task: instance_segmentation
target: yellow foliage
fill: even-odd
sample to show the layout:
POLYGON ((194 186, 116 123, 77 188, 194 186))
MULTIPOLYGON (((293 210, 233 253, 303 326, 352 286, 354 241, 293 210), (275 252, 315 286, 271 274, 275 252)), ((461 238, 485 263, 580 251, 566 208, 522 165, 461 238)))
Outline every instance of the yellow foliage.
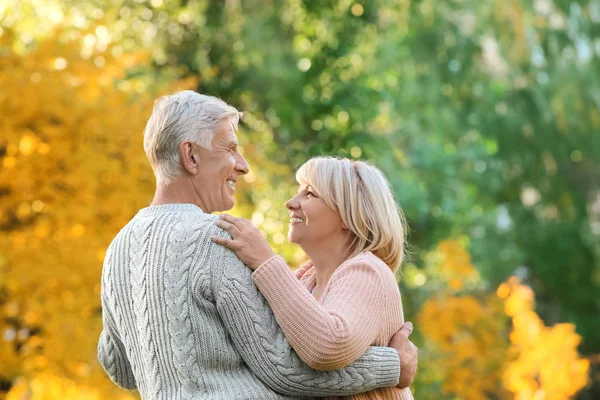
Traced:
POLYGON ((489 398, 488 394, 494 393, 495 398, 522 400, 540 399, 551 400, 568 400, 588 384, 589 361, 581 357, 576 350, 582 338, 575 333, 575 325, 568 323, 558 324, 552 327, 546 327, 535 311, 535 294, 531 288, 521 284, 515 276, 498 286, 495 293, 485 293, 480 288, 472 293, 456 292, 467 286, 464 282, 473 279, 475 272, 467 252, 458 241, 443 241, 429 256, 430 270, 439 273, 446 286, 425 301, 418 315, 418 325, 426 340, 424 349, 429 359, 425 361, 432 364, 433 373, 441 383, 442 391, 464 400, 489 398), (512 329, 508 330, 508 323, 512 318, 512 329), (453 280, 460 280, 462 276, 463 282, 456 284, 453 280))
MULTIPOLYGON (((145 54, 112 56, 111 48, 87 56, 77 41, 63 41, 60 33, 36 44, 37 48, 25 53, 13 51, 11 30, 6 29, 0 37, 0 148, 0 244, 0 352, 0 382, 19 383, 12 394, 18 399, 23 389, 35 399, 105 396, 112 399, 119 390, 107 378, 96 359, 96 345, 101 328, 100 307, 100 276, 105 250, 114 236, 139 210, 151 202, 155 186, 154 177, 143 150, 143 130, 154 100, 161 93, 197 87, 197 80, 190 79, 160 87, 147 85, 148 80, 125 79, 127 69, 145 63, 145 54), (37 389, 40 385, 59 388, 43 392, 37 389), (97 57, 103 57, 99 67, 97 57)), ((262 147, 272 141, 272 133, 265 122, 246 114, 245 125, 265 137, 251 144, 243 131, 240 138, 253 173, 238 185, 238 204, 233 212, 253 219, 275 246, 277 252, 298 263, 300 252, 284 244, 286 208, 272 199, 286 199, 295 183, 287 168, 265 159, 262 147)))
POLYGON ((466 400, 488 398, 487 393, 494 393, 500 398, 509 398, 501 386, 502 366, 506 357, 508 344, 503 339, 506 335, 506 318, 502 314, 503 303, 495 295, 478 292, 474 294, 456 294, 466 286, 472 286, 479 279, 468 253, 458 241, 448 240, 440 243, 434 252, 428 258, 431 263, 430 270, 439 275, 447 286, 431 297, 424 303, 418 314, 418 326, 426 339, 426 351, 430 359, 423 362, 429 362, 442 384, 442 391, 446 394, 452 394, 466 400))
MULTIPOLYGON (((72 380, 64 377, 49 373, 40 373, 27 380, 23 379, 19 379, 10 391, 6 395, 5 400, 45 399, 93 400, 101 400, 106 393, 94 387, 79 384, 72 380)), ((115 391, 111 398, 122 400, 134 400, 136 396, 122 392, 118 393, 115 391)))
MULTIPOLYGON (((146 80, 126 79, 128 68, 145 65, 147 53, 113 56, 109 45, 102 51, 84 52, 80 42, 65 40, 61 31, 27 51, 13 48, 13 34, 7 27, 0 36, 0 231, 0 380, 14 384, 5 399, 133 398, 110 383, 96 360, 96 346, 100 328, 100 272, 106 246, 123 225, 153 198, 154 178, 142 149, 142 130, 158 92, 196 87, 194 78, 159 89, 146 80)), ((425 302, 418 315, 418 328, 426 338, 421 363, 429 363, 444 392, 466 400, 487 398, 491 392, 497 399, 568 399, 588 383, 589 362, 576 353, 580 339, 571 323, 546 327, 534 310, 534 292, 514 278, 500 285, 495 294, 485 292, 468 252, 458 239, 442 241, 428 259, 431 275, 439 278, 444 286, 425 302)), ((240 134, 240 141, 253 169, 245 181, 238 183, 238 203, 233 213, 251 218, 267 236, 277 251, 297 264, 303 254, 284 244, 286 208, 275 199, 286 199, 295 185, 289 169, 261 156, 273 142, 272 128, 261 118, 247 113, 243 121, 254 136, 240 134)))
POLYGON ((459 291, 468 287, 472 287, 478 283, 480 279, 479 275, 472 263, 470 254, 465 249, 463 245, 457 240, 444 240, 439 243, 435 251, 429 254, 428 259, 430 266, 430 273, 434 275, 443 282, 446 286, 454 291, 459 291))
POLYGON ((14 53, 8 29, 0 38, 0 88, 0 197, 0 228, 4 233, 0 238, 0 331, 4 336, 0 343, 0 380, 11 382, 20 376, 26 378, 17 386, 24 387, 36 398, 94 398, 97 388, 114 388, 96 362, 96 345, 101 326, 100 315, 99 283, 102 260, 99 256, 119 229, 142 207, 150 202, 154 187, 154 178, 142 150, 142 132, 155 95, 151 92, 142 95, 114 88, 116 82, 125 76, 125 58, 114 59, 109 50, 94 55, 103 57, 104 67, 82 56, 78 42, 63 42, 54 37, 37 44, 37 49, 25 54, 14 53), (85 382, 89 387, 74 386, 69 379, 85 382))
POLYGON ((571 398, 588 383, 589 360, 581 358, 576 349, 582 338, 575 333, 575 325, 568 323, 558 324, 552 327, 546 327, 533 310, 534 304, 534 294, 530 288, 520 284, 516 277, 512 277, 498 288, 498 295, 505 299, 505 313, 513 318, 513 329, 510 335, 511 345, 509 351, 511 359, 507 364, 503 379, 506 388, 515 394, 515 399, 521 400, 537 398, 549 400, 562 400, 571 398))

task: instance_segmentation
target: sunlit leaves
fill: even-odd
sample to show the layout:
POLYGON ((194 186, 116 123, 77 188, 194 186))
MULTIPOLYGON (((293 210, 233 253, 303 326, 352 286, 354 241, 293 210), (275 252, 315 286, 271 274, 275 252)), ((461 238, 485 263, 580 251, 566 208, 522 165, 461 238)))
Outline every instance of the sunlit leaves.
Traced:
POLYGON ((0 65, 0 85, 4 88, 0 97, 1 129, 0 148, 0 190, 2 194, 0 206, 0 256, 0 323, 2 358, 0 378, 5 383, 23 377, 14 389, 42 398, 87 397, 103 387, 114 390, 96 361, 95 350, 100 329, 99 279, 104 250, 114 235, 138 209, 148 203, 154 187, 154 179, 141 147, 143 127, 153 101, 152 92, 137 97, 126 91, 115 90, 116 80, 123 78, 130 58, 114 59, 109 52, 102 54, 103 62, 100 66, 95 58, 87 59, 81 55, 81 45, 72 41, 64 42, 53 36, 37 43, 34 51, 22 54, 13 51, 12 42, 6 41, 0 49, 6 56, 0 65), (89 389, 77 386, 78 381, 90 383, 89 389))
POLYGON ((468 254, 458 241, 444 241, 429 255, 430 267, 441 272, 441 280, 447 285, 427 299, 420 310, 418 320, 425 339, 423 349, 428 359, 423 363, 425 379, 439 382, 444 393, 458 396, 462 399, 496 398, 521 400, 542 398, 557 400, 568 400, 587 385, 590 362, 576 351, 582 337, 575 333, 575 325, 567 323, 547 327, 535 312, 535 295, 531 288, 522 284, 515 276, 499 286, 495 292, 487 292, 479 285, 468 291, 460 291, 471 279, 474 270, 468 254))
POLYGON ((558 324, 551 327, 545 326, 534 310, 534 292, 528 287, 520 284, 518 278, 512 277, 507 282, 500 285, 497 291, 498 295, 505 303, 505 313, 512 318, 513 328, 509 336, 511 343, 509 351, 509 359, 503 377, 503 381, 507 389, 515 394, 515 400, 522 400, 540 397, 557 400, 570 398, 587 385, 590 362, 579 355, 577 349, 582 337, 575 333, 575 325, 567 323, 558 324))

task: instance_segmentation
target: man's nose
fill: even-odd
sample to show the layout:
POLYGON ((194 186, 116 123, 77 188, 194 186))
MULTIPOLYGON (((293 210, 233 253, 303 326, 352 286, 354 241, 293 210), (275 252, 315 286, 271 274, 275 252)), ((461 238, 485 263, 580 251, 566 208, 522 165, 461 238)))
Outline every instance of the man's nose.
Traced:
POLYGON ((239 174, 245 175, 249 173, 249 165, 245 159, 240 153, 238 157, 237 157, 236 166, 236 170, 241 173, 239 174))

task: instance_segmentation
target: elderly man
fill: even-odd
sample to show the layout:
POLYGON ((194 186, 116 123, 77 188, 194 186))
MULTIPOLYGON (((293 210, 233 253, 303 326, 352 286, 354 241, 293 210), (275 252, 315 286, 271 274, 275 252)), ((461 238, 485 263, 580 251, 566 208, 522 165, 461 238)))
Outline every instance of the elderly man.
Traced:
POLYGON ((144 134, 144 147, 157 179, 157 189, 151 206, 143 209, 120 231, 107 250, 102 277, 103 330, 98 345, 98 358, 111 379, 125 389, 138 389, 143 399, 279 399, 292 397, 346 395, 397 384, 402 364, 402 386, 410 385, 416 366, 416 349, 408 339, 411 327, 399 331, 393 339, 393 348, 372 347, 359 359, 344 369, 332 371, 316 371, 303 364, 286 340, 265 300, 253 284, 250 272, 230 249, 214 244, 211 236, 227 237, 228 233, 215 226, 216 216, 210 213, 228 210, 234 205, 235 186, 238 179, 248 173, 248 164, 239 152, 236 134, 239 113, 236 109, 216 98, 186 91, 157 99, 144 134))

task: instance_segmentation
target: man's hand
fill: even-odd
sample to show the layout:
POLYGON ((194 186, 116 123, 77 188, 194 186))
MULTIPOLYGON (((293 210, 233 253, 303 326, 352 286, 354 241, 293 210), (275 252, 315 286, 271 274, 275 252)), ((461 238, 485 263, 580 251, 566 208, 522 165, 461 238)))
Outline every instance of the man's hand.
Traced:
POLYGON ((397 387, 402 388, 406 388, 410 386, 415 376, 418 363, 418 349, 407 337, 412 333, 413 327, 412 322, 405 322, 398 332, 396 332, 390 341, 389 346, 396 349, 399 355, 401 369, 399 382, 397 387))

